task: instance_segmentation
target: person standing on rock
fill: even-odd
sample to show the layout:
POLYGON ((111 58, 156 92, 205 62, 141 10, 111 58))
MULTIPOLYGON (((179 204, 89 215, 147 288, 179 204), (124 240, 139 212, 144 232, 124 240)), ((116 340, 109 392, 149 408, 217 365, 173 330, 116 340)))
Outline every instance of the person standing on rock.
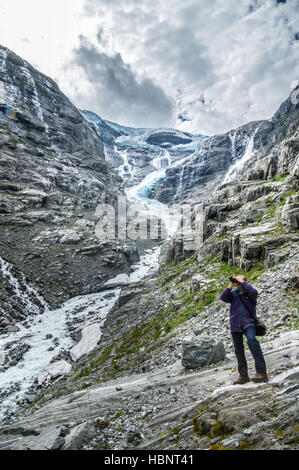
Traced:
POLYGON ((256 308, 258 291, 248 283, 245 276, 240 275, 235 278, 237 289, 232 289, 235 283, 231 282, 228 286, 220 295, 220 300, 230 304, 230 327, 234 348, 238 363, 239 378, 233 384, 244 384, 250 381, 244 347, 243 340, 243 333, 246 336, 248 345, 255 362, 256 376, 252 378, 253 382, 264 382, 268 381, 265 361, 260 344, 256 338, 256 308))

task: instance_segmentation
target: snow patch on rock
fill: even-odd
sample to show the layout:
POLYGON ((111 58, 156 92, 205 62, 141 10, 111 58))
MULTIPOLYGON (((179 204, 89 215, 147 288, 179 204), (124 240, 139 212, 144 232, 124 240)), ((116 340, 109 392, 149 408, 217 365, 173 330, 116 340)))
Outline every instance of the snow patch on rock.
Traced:
POLYGON ((102 333, 101 328, 102 324, 96 323, 85 327, 82 331, 82 337, 81 341, 74 346, 70 351, 71 359, 75 362, 79 360, 83 356, 90 353, 97 345, 101 338, 102 333))

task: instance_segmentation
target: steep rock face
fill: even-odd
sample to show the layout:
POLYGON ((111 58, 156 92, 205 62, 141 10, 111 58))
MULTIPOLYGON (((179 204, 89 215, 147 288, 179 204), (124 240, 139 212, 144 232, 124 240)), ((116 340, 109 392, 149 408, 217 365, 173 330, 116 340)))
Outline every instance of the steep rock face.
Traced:
POLYGON ((217 184, 221 183, 230 166, 234 164, 244 153, 251 138, 258 126, 265 125, 264 122, 254 122, 241 127, 236 130, 226 134, 213 136, 207 139, 200 149, 193 154, 184 162, 166 171, 166 177, 160 184, 155 187, 150 196, 162 202, 173 203, 185 201, 189 198, 194 198, 195 192, 197 198, 201 200, 207 200, 217 184))
MULTIPOLYGON (((264 159, 275 145, 290 137, 298 126, 298 103, 296 95, 299 91, 298 87, 280 107, 271 120, 254 122, 242 126, 225 134, 209 138, 189 159, 173 168, 166 170, 166 176, 163 181, 153 188, 151 197, 167 203, 183 201, 190 199, 194 200, 194 193, 198 200, 204 201, 208 199, 216 186, 227 179, 236 178, 242 168, 244 159, 244 169, 252 167, 257 160, 264 159), (235 164, 235 172, 229 174, 230 170, 235 164)), ((268 173, 263 171, 258 174, 259 179, 273 176, 279 168, 268 169, 268 173)), ((270 156, 271 165, 275 167, 275 160, 270 156)), ((293 142, 288 145, 297 145, 293 142)))
MULTIPOLYGON (((0 47, 0 214, 1 232, 0 236, 1 258, 12 264, 13 275, 21 280, 21 270, 31 285, 35 286, 53 307, 72 296, 97 291, 107 279, 120 272, 130 272, 130 264, 138 259, 138 254, 130 243, 113 242, 107 243, 98 239, 95 234, 95 226, 98 220, 94 212, 99 203, 108 203, 115 207, 118 194, 123 194, 121 179, 106 162, 102 142, 97 134, 51 79, 40 73, 29 64, 4 47, 0 47), (85 249, 92 246, 92 250, 85 249)), ((1 299, 7 312, 13 313, 14 308, 9 289, 1 292, 1 299)), ((7 285, 9 280, 2 269, 0 275, 7 285)))
POLYGON ((117 170, 124 180, 125 186, 130 187, 139 183, 150 173, 171 167, 190 155, 204 143, 207 137, 202 135, 192 135, 175 129, 167 128, 133 128, 120 125, 103 119, 92 112, 85 110, 81 110, 82 114, 88 121, 93 128, 100 136, 105 146, 105 152, 107 161, 117 170))
MULTIPOLYGON (((239 181, 232 181, 221 186, 213 193, 211 202, 204 204, 200 215, 194 209, 193 217, 199 227, 198 231, 193 231, 193 251, 197 252, 199 262, 208 256, 212 259, 219 256, 222 261, 248 272, 256 266, 272 266, 287 258, 290 252, 290 244, 298 242, 299 209, 298 202, 299 179, 298 174, 298 131, 273 149, 271 153, 263 159, 257 161, 251 170, 247 169, 242 173, 239 181), (267 179, 256 179, 258 174, 269 174, 270 167, 272 177, 267 179), (279 169, 283 169, 283 173, 278 173, 279 169)), ((182 237, 175 238, 164 250, 164 259, 167 263, 172 259, 177 260, 186 255, 191 236, 187 234, 182 237)))

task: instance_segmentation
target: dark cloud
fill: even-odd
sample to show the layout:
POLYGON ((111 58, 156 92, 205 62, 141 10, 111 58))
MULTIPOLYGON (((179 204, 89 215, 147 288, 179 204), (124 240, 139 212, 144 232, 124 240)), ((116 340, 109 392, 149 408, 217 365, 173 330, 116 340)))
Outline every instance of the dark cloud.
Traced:
POLYGON ((277 108, 290 92, 290 83, 299 76, 298 49, 298 0, 199 0, 169 0, 94 0, 85 0, 85 12, 97 22, 99 34, 91 40, 97 42, 96 57, 91 58, 92 46, 82 49, 79 63, 84 69, 92 86, 81 98, 92 105, 96 102, 99 109, 104 106, 109 113, 128 125, 145 119, 156 127, 162 122, 170 126, 172 117, 175 113, 177 126, 184 131, 211 134, 227 131, 249 121, 271 117, 277 108), (97 84, 91 77, 95 72, 105 85, 97 84), (92 66, 92 62, 100 61, 102 65, 92 66), (140 72, 148 78, 140 79, 140 72), (155 116, 160 118, 154 123, 155 116))
POLYGON ((74 62, 78 66, 84 71, 90 85, 90 94, 92 98, 92 109, 96 110, 102 117, 116 122, 145 127, 166 126, 172 123, 174 111, 174 103, 166 94, 163 89, 158 86, 149 78, 145 78, 139 79, 130 66, 124 62, 120 53, 110 56, 103 52, 100 52, 86 37, 80 36, 80 46, 74 51, 75 55, 74 62))

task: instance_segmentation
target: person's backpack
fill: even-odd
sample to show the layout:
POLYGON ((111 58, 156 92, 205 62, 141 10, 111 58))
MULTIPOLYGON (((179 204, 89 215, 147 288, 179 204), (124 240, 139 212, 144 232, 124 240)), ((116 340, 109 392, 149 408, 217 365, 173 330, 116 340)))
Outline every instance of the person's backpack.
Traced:
POLYGON ((256 336, 263 336, 265 335, 267 331, 267 327, 266 326, 259 318, 255 319, 248 306, 246 305, 245 304, 243 300, 242 295, 238 295, 238 296, 241 301, 243 305, 247 310, 250 315, 254 320, 256 324, 256 336))

